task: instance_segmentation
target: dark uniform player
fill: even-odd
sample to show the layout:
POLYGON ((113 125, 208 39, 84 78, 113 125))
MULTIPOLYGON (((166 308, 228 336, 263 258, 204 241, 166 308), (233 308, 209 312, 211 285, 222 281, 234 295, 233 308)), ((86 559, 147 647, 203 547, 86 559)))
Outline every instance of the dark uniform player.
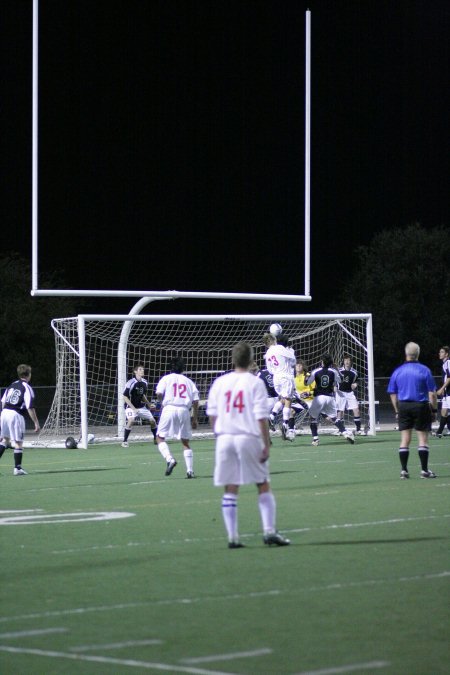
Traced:
POLYGON ((313 438, 312 445, 319 446, 318 429, 318 420, 321 413, 331 419, 341 433, 349 443, 354 444, 354 438, 352 432, 346 430, 345 425, 343 420, 337 420, 337 415, 335 395, 335 391, 341 380, 340 375, 332 366, 333 361, 329 354, 325 354, 322 358, 322 366, 313 370, 307 382, 310 386, 315 382, 314 397, 309 410, 311 420, 310 427, 313 438))
POLYGON ((256 373, 257 377, 259 377, 264 383, 266 388, 268 399, 268 406, 270 414, 268 420, 270 429, 273 431, 275 430, 275 425, 274 423, 275 415, 271 412, 274 404, 278 399, 278 395, 274 387, 273 376, 269 371, 265 368, 256 373))
POLYGON ((355 393, 357 387, 358 373, 353 366, 351 357, 346 354, 343 359, 343 366, 338 369, 341 380, 336 396, 336 403, 339 417, 343 418, 346 409, 351 410, 353 415, 357 434, 361 435, 361 421, 358 403, 355 393))
POLYGON ((2 398, 1 429, 0 457, 2 456, 6 448, 10 446, 11 439, 15 443, 14 454, 15 467, 13 472, 15 476, 28 474, 21 466, 23 454, 23 443, 25 431, 25 413, 27 412, 34 424, 36 432, 40 431, 40 427, 34 407, 34 394, 33 390, 29 384, 31 377, 31 367, 25 364, 20 364, 17 369, 19 379, 13 382, 6 390, 2 398))
POLYGON ((128 447, 128 438, 130 434, 132 425, 137 418, 145 419, 149 421, 154 438, 156 443, 156 422, 150 410, 151 404, 147 397, 148 385, 147 381, 143 378, 144 372, 144 366, 138 365, 133 368, 134 376, 127 382, 123 395, 127 421, 124 433, 124 440, 121 447, 128 447))

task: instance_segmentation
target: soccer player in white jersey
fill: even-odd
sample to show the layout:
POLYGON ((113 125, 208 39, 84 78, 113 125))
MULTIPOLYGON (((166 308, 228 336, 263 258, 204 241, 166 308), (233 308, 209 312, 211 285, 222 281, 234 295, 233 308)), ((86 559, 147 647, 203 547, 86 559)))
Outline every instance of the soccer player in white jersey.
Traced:
POLYGON ((123 394, 125 409, 125 413, 127 422, 124 431, 124 440, 121 447, 128 447, 128 439, 131 432, 131 428, 137 418, 148 420, 156 443, 156 423, 151 411, 151 402, 147 399, 148 383, 144 378, 144 369, 143 365, 139 364, 133 368, 133 376, 126 384, 123 394))
POLYGON ((441 402, 441 414, 439 426, 436 432, 436 438, 442 438, 444 428, 447 424, 448 431, 450 434, 450 371, 449 348, 448 346, 443 346, 439 351, 439 357, 442 361, 443 383, 441 387, 437 391, 437 395, 442 397, 441 402))
POLYGON ((18 380, 14 381, 5 391, 1 400, 2 408, 0 423, 1 428, 0 457, 2 456, 6 448, 10 447, 10 441, 14 441, 14 458, 15 466, 13 472, 14 476, 25 475, 28 473, 22 468, 21 464, 23 455, 23 443, 25 431, 25 413, 27 412, 34 424, 34 432, 39 432, 40 428, 37 416, 34 407, 34 394, 33 390, 29 384, 31 377, 31 366, 24 364, 20 364, 17 368, 18 380))
POLYGON ((270 487, 270 480, 268 463, 270 443, 267 415, 267 390, 262 380, 248 371, 253 358, 253 350, 247 342, 240 342, 233 347, 232 357, 235 370, 216 379, 210 389, 207 405, 207 413, 210 418, 216 437, 214 485, 225 487, 222 499, 222 514, 227 534, 229 548, 242 548, 238 530, 238 493, 240 485, 254 483, 258 491, 258 504, 262 523, 264 544, 282 546, 289 545, 289 541, 276 531, 276 502, 270 487))
POLYGON ((296 391, 294 377, 296 359, 294 351, 291 347, 288 347, 288 340, 285 335, 281 335, 276 338, 277 344, 270 346, 265 354, 265 358, 267 369, 273 376, 274 387, 283 405, 282 416, 283 414, 282 431, 283 439, 293 441, 295 437, 294 424, 294 419, 291 415, 291 409, 292 401, 296 396, 296 391))
POLYGON ((189 480, 195 477, 193 466, 193 453, 189 443, 192 437, 192 428, 197 428, 198 416, 199 392, 194 382, 183 374, 185 367, 184 360, 176 356, 170 363, 170 374, 163 376, 157 385, 156 390, 157 397, 162 403, 162 410, 157 429, 157 440, 158 448, 166 463, 166 470, 165 475, 170 476, 177 463, 170 451, 166 438, 175 438, 181 440, 184 451, 184 458, 187 472, 186 476, 189 480), (191 419, 191 408, 192 410, 192 422, 191 419))

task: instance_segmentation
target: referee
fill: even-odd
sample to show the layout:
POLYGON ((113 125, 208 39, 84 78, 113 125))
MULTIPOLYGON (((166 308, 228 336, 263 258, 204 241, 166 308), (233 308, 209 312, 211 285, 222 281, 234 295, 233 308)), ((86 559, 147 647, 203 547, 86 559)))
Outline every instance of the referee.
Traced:
POLYGON ((420 351, 419 345, 413 342, 408 342, 405 347, 406 362, 395 370, 391 376, 387 391, 390 395, 393 407, 398 418, 398 425, 401 432, 401 442, 399 450, 399 455, 401 466, 400 479, 409 479, 408 467, 409 449, 413 428, 417 433, 419 446, 418 453, 421 465, 421 478, 435 478, 436 474, 428 469, 429 448, 428 443, 428 437, 432 421, 437 411, 437 399, 435 383, 429 368, 418 362, 420 351))

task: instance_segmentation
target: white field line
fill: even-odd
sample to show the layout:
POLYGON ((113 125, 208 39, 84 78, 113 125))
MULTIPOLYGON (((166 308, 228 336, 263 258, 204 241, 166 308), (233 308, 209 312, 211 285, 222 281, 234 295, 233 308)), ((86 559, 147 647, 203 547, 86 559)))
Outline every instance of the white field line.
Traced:
POLYGON ((250 651, 230 653, 226 654, 219 654, 200 657, 186 658, 180 659, 180 663, 193 664, 197 664, 202 663, 232 660, 239 658, 246 658, 270 654, 274 651, 269 648, 262 648, 262 649, 250 651))
MULTIPOLYGON (((317 527, 307 527, 283 530, 288 534, 343 529, 347 529, 363 527, 369 527, 390 524, 399 524, 424 520, 434 520, 440 518, 449 518, 450 514, 445 514, 441 515, 435 515, 399 518, 395 518, 386 520, 362 522, 363 523, 354 523, 334 524, 317 527)), ((71 549, 53 550, 51 553, 57 555, 90 551, 115 549, 123 547, 140 546, 150 546, 154 543, 142 542, 129 542, 125 544, 110 545, 71 549)), ((182 540, 161 540, 160 543, 169 544, 177 544, 181 541, 188 544, 191 543, 223 541, 223 537, 217 537, 211 538, 185 538, 182 540)), ((251 534, 243 534, 240 538, 251 538, 255 536, 251 534)), ((317 492, 316 495, 327 494, 333 494, 333 492, 317 492)))
POLYGON ((115 643, 102 644, 92 645, 83 645, 69 648, 71 652, 82 652, 96 650, 110 650, 141 646, 146 646, 163 644, 163 641, 159 639, 148 639, 146 640, 130 641, 126 641, 115 643))
POLYGON ((140 661, 129 659, 117 659, 108 657, 92 656, 62 652, 47 650, 11 647, 0 645, 0 651, 11 653, 47 657, 45 658, 66 659, 77 661, 110 664, 120 666, 125 666, 144 669, 164 671, 174 673, 190 673, 194 675, 233 675, 233 673, 229 673, 186 666, 181 666, 162 663, 140 661))
POLYGON ((38 636, 50 634, 67 633, 69 629, 63 628, 48 628, 46 629, 39 629, 24 631, 20 631, 5 633, 0 633, 0 639, 11 639, 27 637, 34 636, 38 636))
POLYGON ((355 671, 376 669, 388 667, 391 662, 383 661, 373 661, 373 662, 350 664, 343 666, 310 671, 303 671, 295 675, 335 675, 353 672, 355 671))
POLYGON ((440 580, 450 577, 450 569, 440 572, 408 577, 397 577, 374 579, 344 583, 335 583, 305 588, 273 589, 262 591, 224 595, 205 596, 201 597, 181 598, 154 600, 124 603, 111 605, 84 607, 18 615, 14 616, 0 616, 0 623, 55 617, 117 611, 148 607, 202 604, 208 602, 246 601, 257 598, 279 597, 321 592, 378 586, 392 584, 418 582, 422 585, 424 581, 440 580))

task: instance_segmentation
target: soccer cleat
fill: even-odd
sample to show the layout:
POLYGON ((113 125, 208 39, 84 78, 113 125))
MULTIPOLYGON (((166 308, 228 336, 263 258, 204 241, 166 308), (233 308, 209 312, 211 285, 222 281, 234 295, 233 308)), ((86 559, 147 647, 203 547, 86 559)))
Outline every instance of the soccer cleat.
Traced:
POLYGON ((440 434, 436 433, 435 436, 436 438, 441 439, 442 439, 442 434, 440 434))
POLYGON ((287 440, 291 442, 293 442, 295 439, 296 435, 294 430, 293 429, 289 429, 287 433, 287 440))
POLYGON ((429 470, 426 471, 422 470, 420 476, 422 479, 435 478, 437 477, 435 473, 433 471, 429 470))
POLYGON ((194 479, 195 477, 194 472, 192 471, 188 471, 186 477, 188 479, 194 479))
POLYGON ((238 541, 238 542, 233 541, 228 543, 228 548, 231 549, 235 549, 242 548, 246 547, 242 543, 238 541))
POLYGON ((319 446, 319 439, 318 437, 314 437, 312 442, 312 446, 316 446, 315 447, 319 446))
POLYGON ((23 468, 19 466, 14 468, 13 475, 17 476, 22 475, 27 475, 27 473, 23 468))
POLYGON ((343 435, 347 441, 348 442, 353 445, 355 441, 354 437, 352 432, 348 431, 347 431, 343 433, 343 435))
POLYGON ((283 440, 287 440, 286 428, 283 422, 281 425, 281 432, 282 438, 283 440))
POLYGON ((402 479, 409 479, 409 472, 406 470, 401 470, 400 477, 402 479))
POLYGON ((127 441, 123 441, 125 442, 122 442, 121 446, 124 448, 125 448, 129 447, 129 443, 127 441))
POLYGON ((357 435, 362 436, 366 435, 364 431, 362 430, 358 430, 356 433, 357 435))
POLYGON ((285 546, 290 544, 290 540, 284 537, 278 532, 267 534, 263 537, 264 544, 271 546, 272 545, 281 546, 285 546))
POLYGON ((174 459, 171 460, 167 462, 167 467, 165 473, 166 476, 170 476, 173 470, 177 464, 177 461, 174 459))

